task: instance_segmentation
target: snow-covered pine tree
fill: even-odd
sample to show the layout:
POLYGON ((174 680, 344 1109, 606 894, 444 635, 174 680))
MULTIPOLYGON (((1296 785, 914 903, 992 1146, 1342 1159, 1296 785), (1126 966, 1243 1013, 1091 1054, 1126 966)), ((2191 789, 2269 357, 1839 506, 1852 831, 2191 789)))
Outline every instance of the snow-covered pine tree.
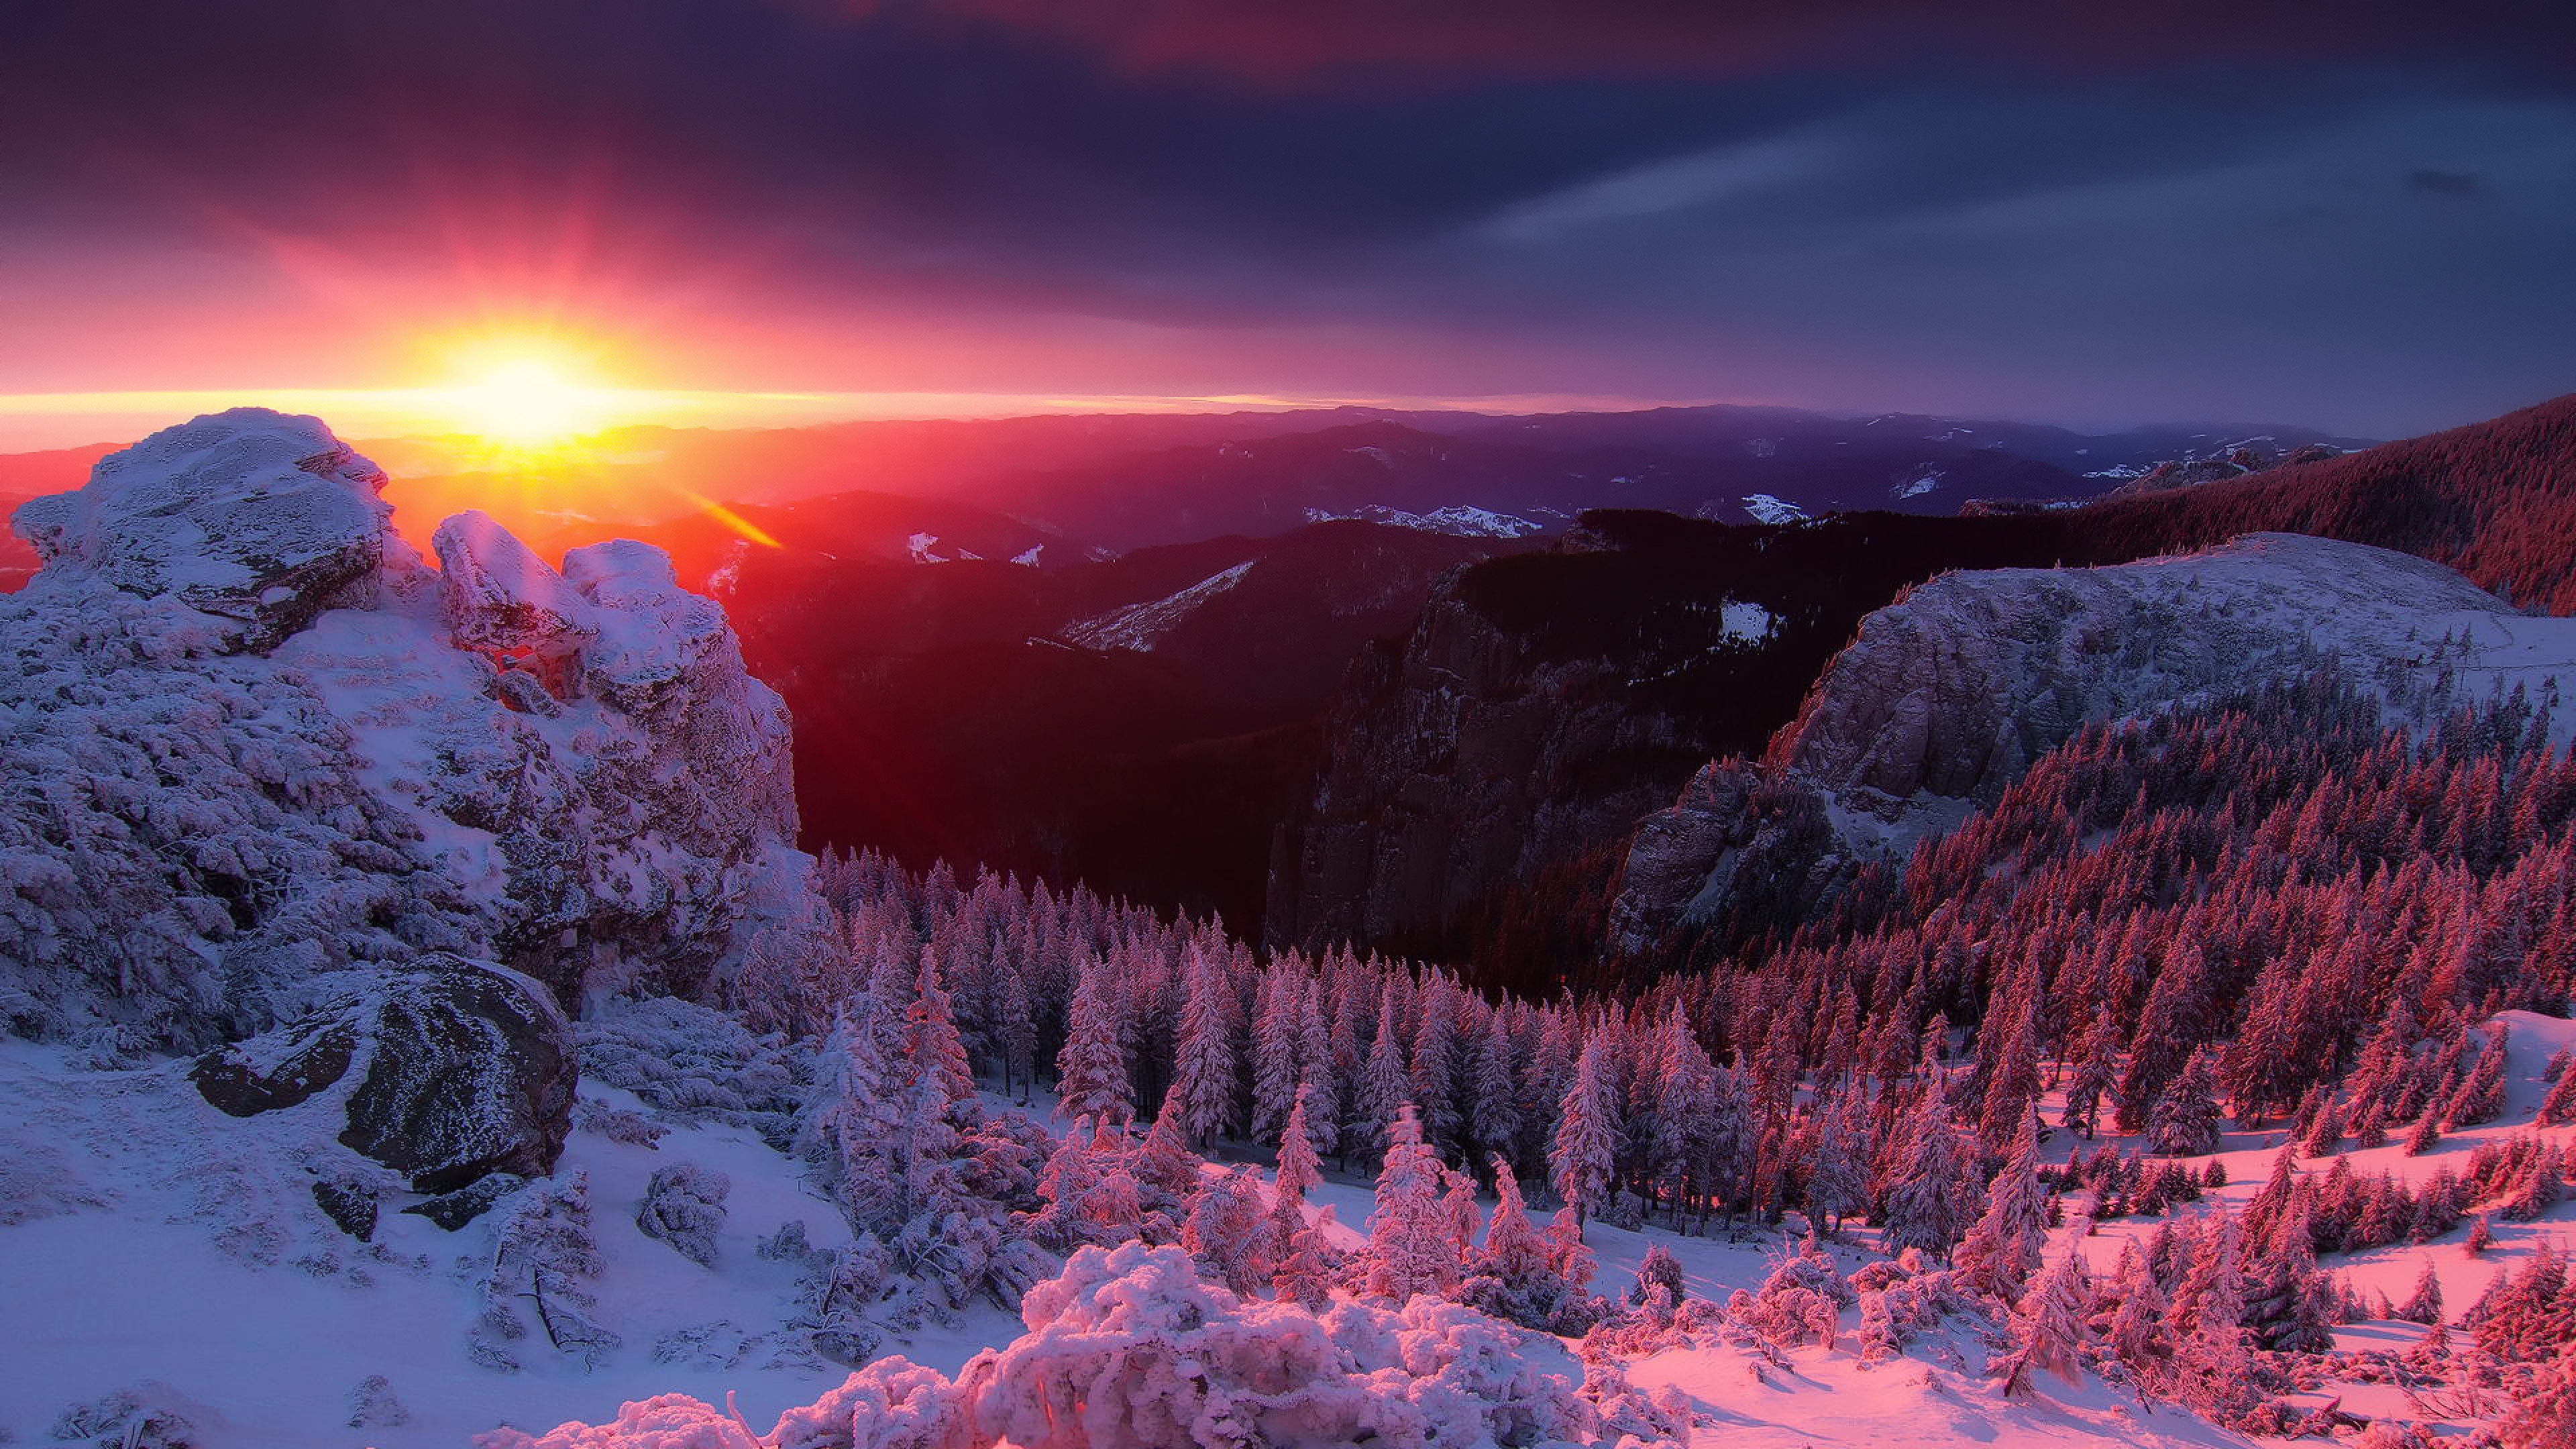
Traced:
POLYGON ((2113 1354, 2149 1384, 2162 1384, 2172 1351, 2167 1299, 2147 1256, 2131 1241, 2124 1243, 2113 1277, 2112 1290, 2119 1300, 2102 1327, 2102 1338, 2113 1354))
POLYGON ((1409 1103, 1400 1105, 1387 1130, 1388 1143, 1367 1225, 1369 1258, 1363 1291, 1403 1301, 1418 1293, 1445 1293, 1459 1281, 1460 1250, 1442 1202, 1444 1173, 1435 1152, 1424 1143, 1419 1123, 1409 1103))
POLYGON ((2544 1127, 2576 1125, 2576 1067, 2562 1067, 2553 1084, 2539 1105, 2536 1120, 2537 1125, 2544 1127))
POLYGON ((1300 1226, 1289 1239, 1289 1250, 1275 1268, 1272 1279, 1275 1299, 1284 1302, 1295 1302, 1311 1310, 1322 1310, 1331 1299, 1331 1290, 1341 1270, 1345 1255, 1332 1243, 1331 1234, 1336 1225, 1332 1208, 1322 1208, 1313 1222, 1300 1226))
POLYGON ((1411 1084, 1401 1056, 1399 1006, 1391 977, 1380 999, 1377 1031, 1368 1051, 1341 1144, 1344 1156, 1382 1154, 1388 1141, 1387 1133, 1396 1113, 1409 1104, 1411 1084))
POLYGON ((1521 1134, 1518 1082, 1508 1008, 1498 1008, 1491 1012, 1478 1036, 1468 1084, 1469 1111, 1463 1134, 1480 1158, 1487 1160, 1513 1155, 1521 1134))
POLYGON ((1195 1254, 1205 1274, 1222 1282, 1237 1295, 1249 1297, 1271 1282, 1276 1266, 1265 1219, 1261 1185, 1256 1169, 1242 1166, 1203 1178, 1182 1228, 1182 1245, 1195 1254))
POLYGON ((2431 1326, 2443 1322, 2443 1300, 2439 1279, 2428 1259, 2423 1265, 2412 1291, 2404 1303, 2394 1309, 2395 1316, 2401 1320, 2431 1326))
POLYGON ((2474 1066, 2442 1108, 2444 1125, 2451 1130, 2489 1123, 2502 1113, 2509 1030, 2500 1022, 2487 1029, 2474 1066))
POLYGON ((2177 1398, 2196 1411, 2224 1421, 2252 1401, 2251 1364, 2246 1345, 2244 1284, 2239 1267, 2242 1238, 2234 1215, 2221 1210, 2195 1234, 2191 1259, 2172 1297, 2168 1323, 2174 1342, 2174 1391, 2177 1398))
POLYGON ((2193 1053, 2156 1101, 2147 1135, 2155 1151, 2168 1156, 2196 1156, 2215 1151, 2220 1139, 2220 1111, 2216 1098, 2216 1052, 2206 1048, 2193 1053))
POLYGON ((1092 1117, 1104 1123, 1132 1120, 1135 1106, 1125 1050, 1122 1044, 1122 1025, 1107 967, 1095 956, 1083 962, 1068 1011, 1066 1040, 1057 1057, 1058 1089, 1062 1110, 1071 1115, 1092 1117))
POLYGON ((2047 1234, 2048 1197, 2037 1176, 2037 1141, 2029 1115, 2024 1113, 2005 1165, 1988 1186, 1987 1206, 1958 1247, 1954 1261, 1966 1283, 2008 1304, 2018 1301, 2040 1261, 2047 1234))
POLYGON ((1234 991, 1211 956, 1194 943, 1187 948, 1183 1003, 1178 1024, 1173 1081, 1158 1116, 1171 1115, 1186 1146, 1203 1146, 1234 1127, 1237 1119, 1237 1057, 1234 1038, 1234 991))
POLYGON ((1304 1068, 1300 1028, 1305 1005, 1305 991, 1301 973, 1285 959, 1274 959, 1261 975, 1255 998, 1255 1010, 1251 1028, 1252 1090, 1251 1137, 1256 1141, 1277 1141, 1284 1119, 1297 1099, 1304 1068))
POLYGON ((2030 1392, 2037 1371, 2051 1372, 2070 1386, 2080 1385, 2083 1371, 2082 1349, 2091 1337, 2088 1321, 2093 1289, 2083 1266, 2080 1240, 2052 1259, 2021 1296, 2010 1315, 2013 1346, 1999 1366, 2003 1392, 2008 1396, 2030 1392))
POLYGON ((1585 1041, 1561 1105, 1549 1155, 1553 1186, 1580 1228, 1582 1218, 1606 1205, 1621 1129, 1615 1118, 1617 1096, 1607 1044, 1598 1034, 1585 1041))
POLYGON ((1459 989, 1444 974, 1432 976, 1422 993, 1409 1056, 1410 1097, 1416 1105, 1426 1142, 1445 1160, 1458 1150, 1462 1120, 1457 1104, 1460 1043, 1456 1027, 1461 1005, 1459 989))
POLYGON ((1866 1102, 1857 1086, 1841 1096, 1819 1104, 1815 1152, 1807 1179, 1807 1212, 1829 1235, 1838 1231, 1843 1219, 1865 1214, 1870 1208, 1867 1161, 1871 1144, 1866 1102))
POLYGON ((1912 1120, 1891 1145, 1900 1155, 1894 1167, 1883 1175, 1889 1183, 1883 1239, 1890 1250, 1913 1248, 1945 1258, 1980 1210, 1972 1164, 1936 1079, 1921 1090, 1912 1120))

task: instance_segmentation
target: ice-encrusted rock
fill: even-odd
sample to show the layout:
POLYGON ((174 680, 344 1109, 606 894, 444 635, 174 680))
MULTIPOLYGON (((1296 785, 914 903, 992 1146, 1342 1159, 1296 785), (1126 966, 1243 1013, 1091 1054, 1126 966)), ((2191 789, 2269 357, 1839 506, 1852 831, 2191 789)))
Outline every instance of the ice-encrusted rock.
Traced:
POLYGON ((2347 674, 2394 697, 2421 697, 2437 673, 2482 690, 2575 658, 2564 621, 2528 618, 2447 568, 2406 554, 2326 539, 2278 533, 2248 535, 2213 551, 2092 569, 2013 569, 1946 574, 1865 619, 1854 641, 1831 662, 1761 768, 1713 766, 1635 832, 1609 926, 1615 942, 1633 951, 1674 923, 1705 924, 1760 889, 1793 885, 1839 852, 1896 851, 1992 802, 2038 758, 2093 722, 2122 718, 2280 678, 2334 657, 2347 674), (1749 805, 1767 789, 1768 811, 1749 805), (1831 821, 1820 839, 1811 822, 1831 821))
POLYGON ((498 1171, 531 1178, 551 1171, 569 1128, 574 1079, 573 1050, 568 1024, 541 986, 501 967, 432 953, 396 969, 338 972, 330 997, 286 1027, 204 1054, 189 1075, 206 1101, 236 1118, 301 1109, 330 1112, 340 1143, 405 1176, 418 1193, 450 1193, 498 1171))
POLYGON ((624 543, 579 550, 560 576, 487 519, 467 514, 439 531, 440 573, 388 531, 369 468, 313 420, 239 409, 166 430, 103 462, 88 488, 27 505, 17 524, 49 557, 27 589, 0 602, 0 775, 25 785, 0 797, 0 1030, 49 1037, 112 1027, 128 1045, 197 1049, 262 1030, 313 1005, 321 974, 447 950, 533 976, 568 1005, 584 993, 636 989, 700 996, 727 990, 747 963, 818 929, 809 858, 795 851, 788 722, 777 696, 749 675, 720 608, 678 589, 659 551, 624 543))
POLYGON ((388 548, 382 471, 338 441, 318 419, 237 408, 161 432, 101 460, 82 489, 33 499, 16 510, 11 526, 45 560, 41 577, 51 587, 89 578, 138 597, 174 594, 197 611, 238 622, 240 646, 263 650, 336 603, 364 603, 388 548))

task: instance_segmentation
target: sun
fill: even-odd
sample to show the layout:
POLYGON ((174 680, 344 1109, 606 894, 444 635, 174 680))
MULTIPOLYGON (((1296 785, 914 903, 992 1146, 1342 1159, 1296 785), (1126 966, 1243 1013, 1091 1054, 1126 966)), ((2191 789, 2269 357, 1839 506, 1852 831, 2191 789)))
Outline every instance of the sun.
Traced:
POLYGON ((487 368, 473 381, 452 390, 457 423, 492 441, 523 447, 560 442, 605 425, 611 399, 606 390, 572 380, 554 363, 534 356, 505 360, 487 368))

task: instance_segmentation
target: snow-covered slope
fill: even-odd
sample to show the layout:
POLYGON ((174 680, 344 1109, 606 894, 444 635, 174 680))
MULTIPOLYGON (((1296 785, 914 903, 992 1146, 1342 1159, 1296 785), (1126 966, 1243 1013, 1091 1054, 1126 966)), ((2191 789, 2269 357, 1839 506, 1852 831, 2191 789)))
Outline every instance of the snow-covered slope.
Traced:
POLYGON ((1260 561, 1250 560, 1230 567, 1165 597, 1129 605, 1066 626, 1060 632, 1065 641, 1090 649, 1148 652, 1206 603, 1240 584, 1260 561))
POLYGON ((478 514, 441 528, 436 572, 389 530, 379 474, 315 420, 244 408, 169 429, 102 461, 85 489, 28 502, 14 525, 48 560, 28 588, 0 604, 0 773, 27 784, 0 801, 0 1015, 15 1033, 59 1037, 112 1028, 109 1049, 197 1045, 258 1030, 300 1008, 316 972, 441 949, 518 968, 569 1000, 638 980, 692 993, 737 967, 765 932, 806 930, 810 860, 794 851, 787 720, 775 694, 749 676, 719 609, 677 587, 659 551, 616 542, 575 551, 559 575, 478 514))

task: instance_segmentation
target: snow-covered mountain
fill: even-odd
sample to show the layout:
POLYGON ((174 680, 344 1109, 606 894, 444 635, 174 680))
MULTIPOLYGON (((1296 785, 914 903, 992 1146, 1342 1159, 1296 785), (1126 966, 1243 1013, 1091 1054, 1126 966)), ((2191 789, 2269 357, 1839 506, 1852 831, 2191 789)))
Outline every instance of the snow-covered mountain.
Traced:
MULTIPOLYGON (((1772 745, 1763 766, 1710 763, 1667 810, 1642 820, 1628 850, 1611 929, 1633 949, 1671 925, 1711 921, 1734 905, 1734 876, 1776 844, 1783 822, 1746 809, 1754 790, 1807 794, 1831 829, 1800 848, 1809 860, 1900 853, 1993 801, 2035 761, 2091 723, 2146 714, 2335 666, 2383 694, 2394 717, 2424 728, 2455 700, 2521 691, 2534 700, 2557 697, 2562 677, 2576 683, 2576 620, 2527 617, 2440 564, 2382 549, 2296 534, 2256 534, 2207 552, 2091 569, 2013 569, 1949 573, 1863 620, 1855 640, 1827 666, 1796 720, 1772 745)), ((2573 717, 2553 725, 2562 740, 2576 724, 2573 717)))
MULTIPOLYGON (((1413 640, 1368 651, 1342 738, 1404 768, 1327 782, 1373 809, 1325 824, 1361 851, 1308 850, 1300 888, 1358 890, 1360 858, 1451 888, 1436 866, 1541 834, 1596 853, 1656 773, 1809 682, 1860 592, 1882 597, 1760 764, 1720 767, 1627 851, 1620 898, 1555 865, 1453 966, 1331 948, 1261 953, 1220 925, 1033 879, 794 849, 785 718, 719 610, 640 544, 598 543, 552 567, 478 513, 435 530, 435 569, 388 532, 378 472, 312 420, 248 411, 203 418, 102 459, 87 488, 27 504, 16 524, 47 567, 0 611, 9 792, 0 846, 0 1293, 22 1330, 0 1362, 0 1437, 123 1449, 427 1449, 862 1449, 1314 1446, 2124 1445, 2200 1449, 2359 1430, 2370 1449, 2465 1437, 2551 1449, 2576 1432, 2576 1296, 2558 1241, 2576 1214, 2576 775, 2553 707, 2576 637, 2417 557, 2279 534, 2117 568, 1929 570, 1926 558, 2007 563, 2079 536, 2062 519, 1842 519, 1764 530, 1600 514, 1546 555, 1341 521, 1305 540, 1337 587, 1301 617, 1370 626, 1447 571, 1413 640), (1653 969, 1519 990, 1508 963, 1598 944, 1608 918, 1653 969)), ((884 566, 901 599, 957 575, 1085 621, 1024 648, 1140 679, 1193 648, 1251 656, 1299 549, 1221 540, 1087 578, 982 561, 884 566)), ((881 753, 875 787, 924 798, 881 753)))

